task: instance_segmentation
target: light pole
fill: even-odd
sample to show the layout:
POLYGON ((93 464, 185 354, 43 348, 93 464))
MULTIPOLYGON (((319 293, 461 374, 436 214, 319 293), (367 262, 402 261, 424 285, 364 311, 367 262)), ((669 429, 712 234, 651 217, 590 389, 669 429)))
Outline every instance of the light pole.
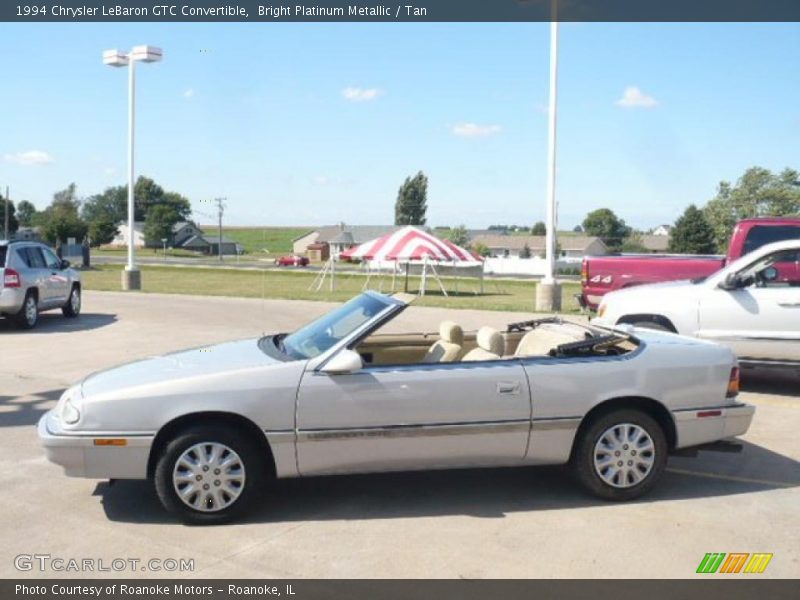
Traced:
POLYGON ((142 45, 133 47, 129 53, 115 49, 103 51, 103 63, 109 66, 118 67, 128 66, 129 94, 128 131, 129 142, 128 155, 128 226, 129 230, 128 245, 128 263, 122 273, 122 290, 137 290, 141 288, 141 275, 135 263, 134 238, 135 227, 134 212, 134 144, 135 122, 135 62, 159 62, 162 58, 162 49, 152 46, 142 45))
POLYGON ((557 0, 552 0, 552 18, 550 30, 550 60, 548 140, 547 193, 546 231, 545 249, 546 269, 544 277, 537 286, 536 297, 536 310, 546 312, 559 311, 561 307, 561 288, 555 278, 557 210, 555 188, 556 166, 557 86, 558 60, 558 25, 556 7, 557 0))
POLYGON ((163 254, 164 262, 166 262, 166 245, 168 240, 167 238, 163 238, 161 239, 163 246, 163 254))

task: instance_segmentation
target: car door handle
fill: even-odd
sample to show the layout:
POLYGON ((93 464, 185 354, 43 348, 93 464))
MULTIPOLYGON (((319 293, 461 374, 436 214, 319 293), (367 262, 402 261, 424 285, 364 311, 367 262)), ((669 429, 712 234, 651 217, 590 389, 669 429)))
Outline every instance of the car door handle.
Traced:
POLYGON ((519 394, 520 390, 520 386, 519 382, 499 382, 497 385, 497 393, 507 395, 515 395, 519 394))
POLYGON ((782 299, 777 301, 778 306, 791 307, 800 307, 800 300, 782 299))

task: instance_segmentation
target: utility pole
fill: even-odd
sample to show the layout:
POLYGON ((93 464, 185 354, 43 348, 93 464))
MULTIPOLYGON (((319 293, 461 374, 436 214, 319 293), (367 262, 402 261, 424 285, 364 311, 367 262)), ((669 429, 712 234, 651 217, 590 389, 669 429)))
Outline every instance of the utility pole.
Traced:
POLYGON ((5 202, 4 209, 4 236, 6 240, 10 240, 9 225, 9 188, 10 187, 6 186, 5 202))
POLYGON ((222 219, 225 207, 225 202, 226 198, 217 198, 213 201, 216 203, 218 211, 218 252, 219 260, 222 261, 223 259, 222 244, 222 219))

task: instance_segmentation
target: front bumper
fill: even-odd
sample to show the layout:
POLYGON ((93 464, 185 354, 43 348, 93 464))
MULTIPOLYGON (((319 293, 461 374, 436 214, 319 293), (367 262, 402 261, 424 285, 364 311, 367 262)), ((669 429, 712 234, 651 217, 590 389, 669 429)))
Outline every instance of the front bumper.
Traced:
POLYGON ((16 314, 22 307, 25 296, 25 290, 22 288, 0 288, 0 313, 7 314, 16 314))
POLYGON ((62 466, 67 476, 90 478, 146 479, 148 459, 154 436, 150 435, 64 431, 54 411, 49 411, 42 416, 38 423, 38 435, 48 460, 53 463, 62 466), (124 440, 124 445, 103 445, 102 442, 110 439, 124 440))
POLYGON ((676 448, 684 448, 731 438, 746 433, 750 426, 755 410, 755 406, 743 403, 736 403, 729 406, 672 411, 675 419, 677 434, 677 441, 676 448))

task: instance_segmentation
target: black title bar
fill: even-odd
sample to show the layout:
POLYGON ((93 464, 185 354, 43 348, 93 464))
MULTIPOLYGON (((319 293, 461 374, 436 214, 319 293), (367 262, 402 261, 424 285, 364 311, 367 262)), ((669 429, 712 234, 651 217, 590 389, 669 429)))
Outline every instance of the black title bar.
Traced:
POLYGON ((106 0, 4 0, 0 5, 0 21, 16 22, 255 22, 529 22, 557 20, 564 22, 767 22, 800 21, 800 0, 557 0, 557 18, 553 19, 554 0, 328 0, 284 2, 265 0, 185 0, 179 3, 171 3, 167 0, 106 0))

